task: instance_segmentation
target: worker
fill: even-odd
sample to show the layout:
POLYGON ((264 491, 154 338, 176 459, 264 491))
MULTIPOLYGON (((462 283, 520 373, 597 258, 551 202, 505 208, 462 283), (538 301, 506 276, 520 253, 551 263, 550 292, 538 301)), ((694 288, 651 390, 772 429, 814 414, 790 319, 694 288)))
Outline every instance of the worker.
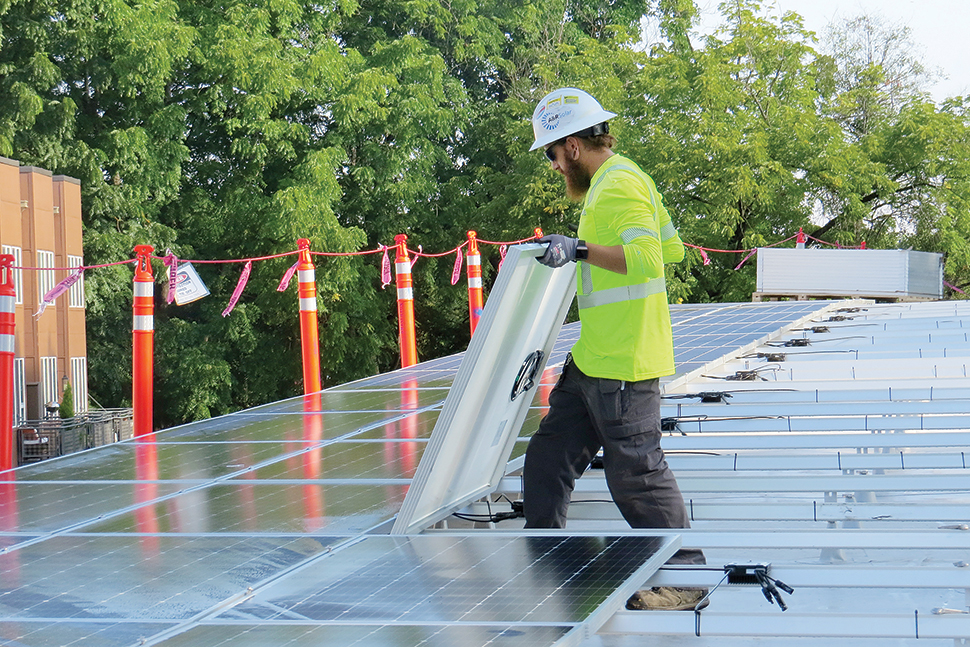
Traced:
MULTIPOLYGON (((527 528, 563 528, 573 486, 602 447, 606 478, 613 500, 628 523, 635 528, 689 528, 689 522, 683 498, 661 448, 659 377, 674 373, 672 334, 664 276, 664 263, 683 260, 684 248, 652 179, 629 159, 611 151, 616 142, 607 120, 616 116, 587 93, 575 88, 561 88, 546 95, 538 104, 532 118, 535 140, 530 150, 543 149, 554 170, 564 175, 567 197, 583 204, 576 238, 555 234, 539 239, 548 246, 539 262, 555 268, 577 261, 577 296, 581 326, 580 337, 565 361, 562 373, 549 398, 549 411, 528 444, 524 467, 524 510, 527 528)), ((637 592, 626 604, 631 609, 690 610, 707 605, 706 590, 660 587, 637 592)), ((702 551, 682 548, 669 563, 705 564, 702 551)))

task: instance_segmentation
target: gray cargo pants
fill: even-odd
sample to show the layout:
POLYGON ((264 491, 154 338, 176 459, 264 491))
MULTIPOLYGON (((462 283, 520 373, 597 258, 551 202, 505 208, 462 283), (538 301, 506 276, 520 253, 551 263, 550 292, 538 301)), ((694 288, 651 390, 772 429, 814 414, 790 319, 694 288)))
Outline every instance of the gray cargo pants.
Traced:
MULTIPOLYGON (((661 448, 659 379, 629 382, 585 376, 568 356, 561 377, 549 396, 550 409, 530 441, 525 458, 523 494, 526 528, 561 528, 565 526, 570 498, 576 479, 581 476, 601 447, 607 483, 613 499, 626 521, 634 528, 689 528, 690 524, 683 498, 661 448)), ((702 551, 694 549, 682 549, 669 561, 673 563, 706 564, 702 551)))

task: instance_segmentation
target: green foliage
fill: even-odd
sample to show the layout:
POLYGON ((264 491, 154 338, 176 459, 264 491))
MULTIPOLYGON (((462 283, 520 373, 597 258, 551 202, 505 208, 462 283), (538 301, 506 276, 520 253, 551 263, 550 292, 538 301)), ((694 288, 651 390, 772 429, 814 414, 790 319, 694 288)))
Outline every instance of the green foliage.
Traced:
POLYGON ((75 414, 75 406, 73 390, 69 382, 65 384, 59 409, 59 417, 63 419, 73 418, 75 414))
MULTIPOLYGON (((547 90, 564 85, 583 87, 620 116, 611 123, 619 148, 653 176, 685 241, 710 248, 738 250, 776 242, 798 230, 845 244, 924 249, 946 253, 948 281, 970 285, 970 139, 966 104, 960 97, 935 106, 921 90, 931 76, 907 47, 907 31, 869 19, 852 19, 832 29, 824 50, 793 12, 769 19, 757 0, 725 1, 723 29, 701 42, 691 31, 698 14, 693 0, 516 0, 363 0, 212 2, 205 0, 0 0, 0 154, 82 180, 86 263, 118 261, 143 242, 188 259, 248 258, 290 251, 305 237, 317 252, 373 251, 405 232, 409 247, 438 253, 456 247, 471 229, 487 240, 520 240, 537 227, 562 233, 579 218, 577 205, 565 199, 561 178, 533 151, 529 120, 535 103, 547 90), (657 24, 663 40, 644 52, 641 29, 645 15, 657 24)), ((301 393, 300 340, 295 284, 282 294, 275 288, 294 257, 257 262, 241 301, 229 317, 220 316, 242 270, 241 264, 197 264, 213 296, 182 308, 156 299, 156 424, 171 425, 301 393)), ((381 288, 379 255, 316 258, 322 373, 326 386, 394 368, 399 364, 394 290, 381 288)), ((105 407, 130 404, 131 273, 127 266, 91 271, 86 278, 91 390, 105 407)), ((413 269, 420 359, 463 350, 469 338, 465 281, 450 285, 454 256, 418 259, 413 269)), ((754 262, 734 271, 743 254, 712 253, 709 266, 692 250, 684 262, 670 269, 668 287, 671 301, 747 301, 754 286, 754 262)), ((482 245, 485 286, 498 272, 498 248, 482 245)), ((157 263, 159 294, 166 277, 157 263)))

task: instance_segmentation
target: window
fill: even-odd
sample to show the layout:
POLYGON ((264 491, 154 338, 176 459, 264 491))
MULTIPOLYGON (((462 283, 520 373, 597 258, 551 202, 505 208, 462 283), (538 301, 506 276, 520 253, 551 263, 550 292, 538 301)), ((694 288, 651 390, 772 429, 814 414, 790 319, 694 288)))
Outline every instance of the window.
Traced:
MULTIPOLYGON (((22 270, 18 269, 13 269, 13 280, 16 293, 15 304, 23 304, 22 270)), ((17 267, 22 267, 22 251, 20 247, 4 245, 2 247, 2 253, 14 256, 13 266, 17 267)))
POLYGON ((57 357, 41 357, 41 385, 42 405, 46 406, 51 403, 60 401, 60 382, 57 369, 57 357))
POLYGON ((76 414, 84 413, 88 410, 87 403, 88 398, 87 375, 87 368, 86 357, 75 357, 71 359, 71 384, 73 393, 74 405, 74 410, 76 414))
POLYGON ((25 358, 14 358, 13 374, 14 386, 14 425, 18 425, 27 419, 26 404, 25 358))
MULTIPOLYGON (((78 281, 71 286, 69 293, 69 307, 85 308, 84 287, 84 276, 82 274, 78 281)), ((83 266, 83 258, 80 256, 67 255, 69 268, 77 268, 83 266)), ((84 358, 76 358, 79 359, 86 359, 84 358)))
MULTIPOLYGON (((38 271, 38 279, 39 295, 38 302, 42 302, 46 294, 56 286, 55 275, 54 269, 42 269, 38 271)), ((54 268, 54 253, 49 251, 37 250, 37 266, 40 268, 54 268)))

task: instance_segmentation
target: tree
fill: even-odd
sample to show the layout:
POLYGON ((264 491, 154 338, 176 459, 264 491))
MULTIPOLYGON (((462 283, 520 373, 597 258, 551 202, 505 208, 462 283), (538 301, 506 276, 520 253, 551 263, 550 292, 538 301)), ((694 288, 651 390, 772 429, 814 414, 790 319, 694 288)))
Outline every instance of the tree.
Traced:
POLYGON ((835 91, 821 109, 842 127, 846 140, 852 144, 860 160, 851 171, 845 170, 840 177, 854 176, 854 182, 825 186, 818 196, 826 222, 813 233, 820 236, 844 230, 876 247, 906 247, 946 253, 948 277, 963 284, 967 281, 966 212, 969 189, 966 107, 961 99, 953 99, 938 107, 930 99, 925 87, 939 74, 921 64, 919 49, 912 41, 910 29, 901 25, 890 25, 878 16, 862 15, 828 27, 826 45, 835 67, 835 91))
MULTIPOLYGON (((530 116, 537 100, 555 86, 583 87, 620 116, 612 123, 620 148, 654 177, 686 242, 732 251, 775 242, 802 227, 840 242, 946 251, 948 277, 961 286, 970 281, 967 105, 958 99, 936 107, 918 92, 921 71, 891 56, 897 46, 863 50, 845 33, 841 50, 822 55, 796 13, 768 19, 756 0, 724 2, 725 27, 701 44, 690 42, 697 9, 693 1, 463 0, 305 1, 118 0, 17 0, 0 5, 0 153, 82 179, 86 263, 128 259, 135 244, 146 243, 191 260, 243 259, 292 252, 301 236, 317 251, 351 254, 376 251, 403 232, 410 248, 443 253, 464 241, 468 229, 495 241, 523 239, 538 226, 549 232, 568 232, 580 210, 563 195, 561 180, 531 146, 530 116), (640 23, 646 11, 658 22, 664 41, 643 52, 640 23)), ((230 317, 220 316, 242 270, 242 262, 197 265, 213 296, 181 308, 156 299, 156 422, 165 426, 296 395, 302 391, 295 289, 279 294, 276 285, 294 257, 256 261, 248 286, 230 317)), ((327 386, 398 366, 395 291, 382 289, 378 255, 316 258, 323 377, 327 386)), ((87 275, 91 392, 107 406, 122 406, 130 400, 130 268, 113 266, 87 275)), ((469 340, 465 286, 449 284, 455 256, 418 257, 414 270, 420 359, 461 351, 469 340)), ((753 264, 734 272, 740 256, 718 254, 708 267, 693 253, 668 276, 669 294, 678 301, 746 300, 754 287, 753 264)), ((497 247, 482 245, 486 287, 501 262, 497 247)), ((160 296, 165 277, 156 263, 160 296)))
POLYGON ((65 383, 65 384, 59 409, 59 417, 63 419, 73 418, 75 414, 75 406, 73 390, 69 382, 65 383))

